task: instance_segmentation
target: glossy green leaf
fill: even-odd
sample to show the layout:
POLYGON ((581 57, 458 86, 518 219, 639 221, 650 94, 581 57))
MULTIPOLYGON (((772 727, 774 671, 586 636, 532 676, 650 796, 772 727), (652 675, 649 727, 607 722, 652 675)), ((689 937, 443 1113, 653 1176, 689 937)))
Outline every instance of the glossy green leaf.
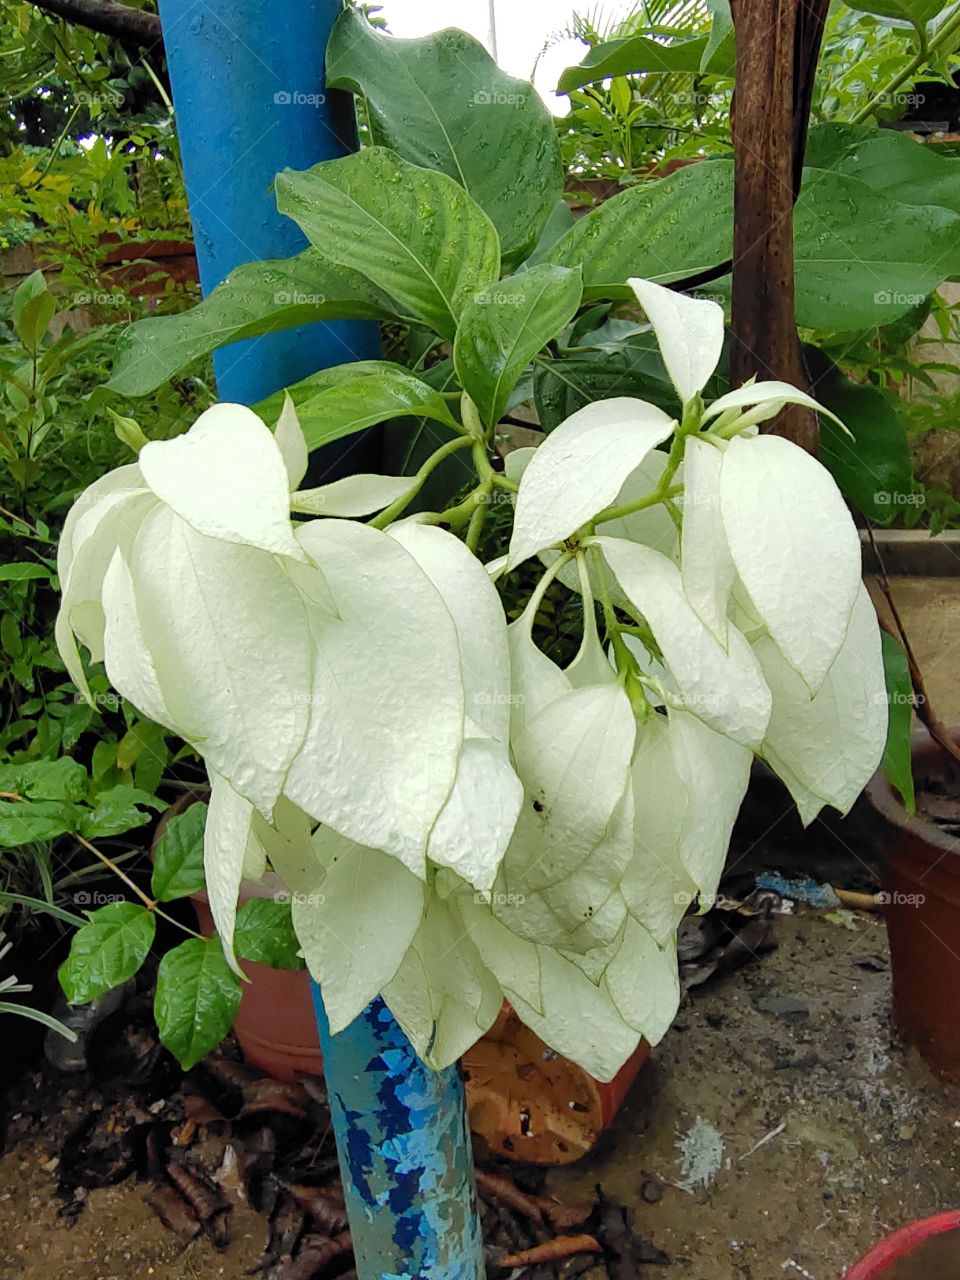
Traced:
POLYGON ((304 962, 298 953, 300 945, 293 928, 290 903, 286 896, 283 900, 255 897, 242 904, 237 912, 234 934, 234 947, 238 957, 279 969, 292 970, 303 968, 304 962))
POLYGON ((500 249, 497 233, 488 217, 460 185, 442 173, 414 166, 385 148, 372 147, 339 160, 323 162, 304 172, 286 170, 277 177, 278 209, 298 222, 310 241, 330 260, 360 274, 387 294, 399 312, 422 321, 441 336, 452 340, 461 308, 473 293, 500 277, 500 249))
POLYGON ((0 791, 17 794, 32 800, 43 800, 77 802, 86 797, 89 780, 86 769, 77 761, 69 757, 63 757, 54 761, 38 761, 0 766, 0 791))
POLYGON ((13 295, 13 320, 15 329, 22 344, 30 352, 37 352, 56 310, 54 295, 49 291, 42 272, 37 270, 20 283, 13 295))
POLYGON ((733 168, 726 160, 709 160, 687 166, 666 178, 634 186, 609 199, 584 217, 558 241, 545 260, 571 268, 582 262, 585 299, 600 297, 633 300, 634 294, 626 282, 631 276, 666 284, 717 267, 731 257, 733 222, 733 168))
POLYGON ((845 0, 847 7, 855 11, 907 23, 914 27, 923 26, 937 16, 947 5, 945 0, 845 0))
POLYGON ((228 967, 219 938, 190 938, 164 955, 158 969, 154 1007, 156 1021, 161 1041, 176 1058, 184 1070, 188 1070, 219 1045, 232 1026, 240 1003, 242 985, 239 979, 228 967))
POLYGON ((700 64, 701 72, 713 71, 722 74, 732 75, 735 67, 736 47, 734 27, 730 4, 730 0, 706 0, 712 17, 712 25, 700 64))
POLYGON ((571 321, 583 296, 580 270, 544 264, 507 278, 475 294, 461 314, 453 350, 458 379, 474 401, 486 426, 497 424, 504 412, 511 392, 535 355, 571 321))
POLYGON ((199 892, 204 888, 203 853, 203 840, 207 809, 205 803, 194 803, 184 811, 171 818, 155 848, 152 878, 152 894, 158 901, 167 902, 199 892))
POLYGON ((899 642, 884 631, 881 635, 882 649, 888 708, 888 727, 882 766, 886 776, 899 793, 908 812, 915 815, 916 805, 912 761, 912 703, 913 689, 907 656, 899 642))
POLYGON ((827 418, 821 418, 820 459, 831 473, 845 497, 861 514, 876 523, 886 525, 901 520, 920 499, 913 492, 913 464, 905 425, 890 400, 875 388, 854 383, 832 367, 816 380, 816 397, 843 421, 853 438, 827 418))
POLYGON ((393 148, 402 158, 424 168, 438 170, 459 182, 490 217, 501 238, 505 258, 516 261, 533 248, 562 191, 562 169, 555 127, 547 108, 531 83, 507 76, 475 37, 453 28, 417 39, 397 39, 377 32, 357 9, 347 8, 336 23, 327 48, 327 86, 351 90, 363 96, 374 142, 393 148))
POLYGON ((689 72, 695 74, 700 72, 709 39, 703 35, 666 44, 646 36, 632 36, 608 41, 591 48, 579 65, 565 69, 559 80, 558 93, 567 94, 578 88, 607 78, 636 74, 689 72))
POLYGON ((887 324, 910 311, 948 277, 960 271, 960 215, 941 207, 902 204, 853 177, 808 167, 796 209, 795 246, 797 320, 802 327, 831 330, 859 330, 887 324))
POLYGON ((115 902, 90 913, 88 920, 73 936, 68 957, 59 968, 60 984, 70 1004, 85 1004, 100 997, 135 974, 147 957, 155 935, 156 921, 154 914, 143 906, 130 902, 115 902))
POLYGON ((858 179, 889 197, 908 205, 939 205, 954 212, 960 211, 960 157, 939 154, 940 149, 917 141, 913 136, 898 130, 831 122, 811 128, 806 153, 806 164, 815 169, 830 170, 858 179))
POLYGON ((33 562, 19 562, 7 563, 0 566, 0 581, 20 582, 32 580, 49 579, 51 571, 44 566, 33 562))
MULTIPOLYGON (((302 431, 310 450, 385 421, 410 416, 435 420, 455 429, 457 424, 444 398, 420 378, 400 365, 386 361, 362 361, 323 370, 286 389, 295 406, 302 431)), ((279 392, 256 405, 256 412, 268 423, 276 418, 282 405, 283 392, 279 392)))
POLYGON ((230 343, 320 320, 339 318, 388 318, 391 306, 375 282, 333 263, 314 248, 289 259, 247 263, 235 269, 201 304, 179 315, 143 319, 128 327, 120 336, 112 376, 106 386, 125 396, 145 395, 200 358, 230 343))
POLYGON ((15 802, 0 799, 0 847, 17 847, 35 842, 47 842, 69 831, 75 830, 84 811, 73 805, 51 801, 15 802))

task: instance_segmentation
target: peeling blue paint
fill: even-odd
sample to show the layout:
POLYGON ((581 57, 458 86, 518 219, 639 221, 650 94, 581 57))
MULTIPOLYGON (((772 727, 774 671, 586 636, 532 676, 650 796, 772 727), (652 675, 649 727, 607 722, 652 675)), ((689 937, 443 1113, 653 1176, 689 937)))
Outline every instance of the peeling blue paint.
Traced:
POLYGON ((317 987, 314 993, 329 1096, 360 1280, 483 1280, 483 1254, 463 1085, 455 1067, 436 1073, 421 1063, 403 1032, 381 1000, 374 1001, 349 1027, 332 1038, 317 987))

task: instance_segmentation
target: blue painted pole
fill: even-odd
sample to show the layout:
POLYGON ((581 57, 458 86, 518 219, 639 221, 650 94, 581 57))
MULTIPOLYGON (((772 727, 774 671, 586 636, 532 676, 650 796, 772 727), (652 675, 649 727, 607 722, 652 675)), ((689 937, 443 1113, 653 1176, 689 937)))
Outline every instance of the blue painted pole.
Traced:
POLYGON ((455 1067, 437 1073, 424 1066, 382 1000, 376 1000, 349 1027, 331 1037, 319 989, 313 986, 329 1098, 355 1252, 358 1280, 483 1280, 485 1272, 463 1084, 455 1067))
MULTIPOLYGON (((277 172, 286 167, 302 169, 353 150, 356 144, 349 97, 324 92, 324 53, 330 30, 342 6, 339 0, 160 0, 160 10, 202 289, 205 296, 236 266, 249 261, 293 256, 308 245, 297 224, 277 212, 272 186, 277 172)), ((250 404, 320 369, 354 359, 376 359, 380 353, 377 325, 362 321, 338 321, 311 325, 233 344, 215 353, 214 366, 221 399, 250 404)), ((352 455, 358 471, 371 462, 352 455)))
MULTIPOLYGON (((275 174, 285 167, 303 168, 344 154, 355 145, 348 102, 324 95, 323 60, 329 32, 342 4, 337 0, 159 0, 203 294, 209 293, 235 266, 248 261, 292 256, 307 245, 297 225, 277 214, 272 188, 275 174)), ((484 1270, 463 1086, 454 1069, 435 1074, 421 1064, 397 1023, 379 1000, 337 1037, 331 1037, 318 993, 318 1021, 359 1280, 482 1280, 484 1270)), ((352 360, 379 357, 378 328, 369 322, 345 321, 315 324, 228 346, 214 356, 218 390, 222 399, 249 404, 319 369, 352 360)), ((350 470, 376 465, 371 440, 365 453, 350 441, 350 470)))

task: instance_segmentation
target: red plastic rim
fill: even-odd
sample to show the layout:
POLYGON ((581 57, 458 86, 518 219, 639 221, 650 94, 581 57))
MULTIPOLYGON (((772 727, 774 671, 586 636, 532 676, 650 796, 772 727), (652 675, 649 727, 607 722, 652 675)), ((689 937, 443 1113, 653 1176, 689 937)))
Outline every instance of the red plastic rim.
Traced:
POLYGON ((883 1280, 888 1267, 893 1263, 907 1257, 922 1243, 929 1238, 949 1231, 960 1230, 960 1209, 912 1223, 899 1230, 878 1245, 863 1259, 846 1272, 844 1280, 883 1280))

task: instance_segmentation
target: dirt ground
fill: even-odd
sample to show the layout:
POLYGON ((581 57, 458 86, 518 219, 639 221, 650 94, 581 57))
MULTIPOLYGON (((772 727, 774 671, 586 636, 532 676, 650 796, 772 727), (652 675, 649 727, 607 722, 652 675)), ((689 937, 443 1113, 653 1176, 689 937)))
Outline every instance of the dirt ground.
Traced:
MULTIPOLYGON (((598 1150, 575 1166, 551 1171, 547 1186, 566 1201, 581 1199, 597 1185, 632 1209, 634 1228, 670 1256, 670 1265, 649 1266, 642 1274, 654 1280, 835 1280, 882 1235, 909 1220, 960 1205, 960 1090, 941 1085, 897 1045, 890 1030, 886 934, 879 917, 856 916, 851 929, 808 911, 779 921, 777 948, 752 965, 715 979, 692 994, 598 1150), (679 1139, 699 1118, 721 1132, 724 1148, 720 1169, 710 1184, 691 1193, 681 1189, 679 1139)), ((58 1215, 56 1161, 66 1116, 81 1101, 79 1080, 69 1078, 63 1094, 9 1117, 6 1153, 0 1159, 0 1276, 14 1280, 112 1280, 241 1277, 264 1246, 265 1220, 241 1202, 230 1213, 231 1244, 219 1253, 205 1237, 184 1246, 145 1203, 145 1188, 131 1177, 118 1186, 91 1190, 73 1225, 58 1215)))

